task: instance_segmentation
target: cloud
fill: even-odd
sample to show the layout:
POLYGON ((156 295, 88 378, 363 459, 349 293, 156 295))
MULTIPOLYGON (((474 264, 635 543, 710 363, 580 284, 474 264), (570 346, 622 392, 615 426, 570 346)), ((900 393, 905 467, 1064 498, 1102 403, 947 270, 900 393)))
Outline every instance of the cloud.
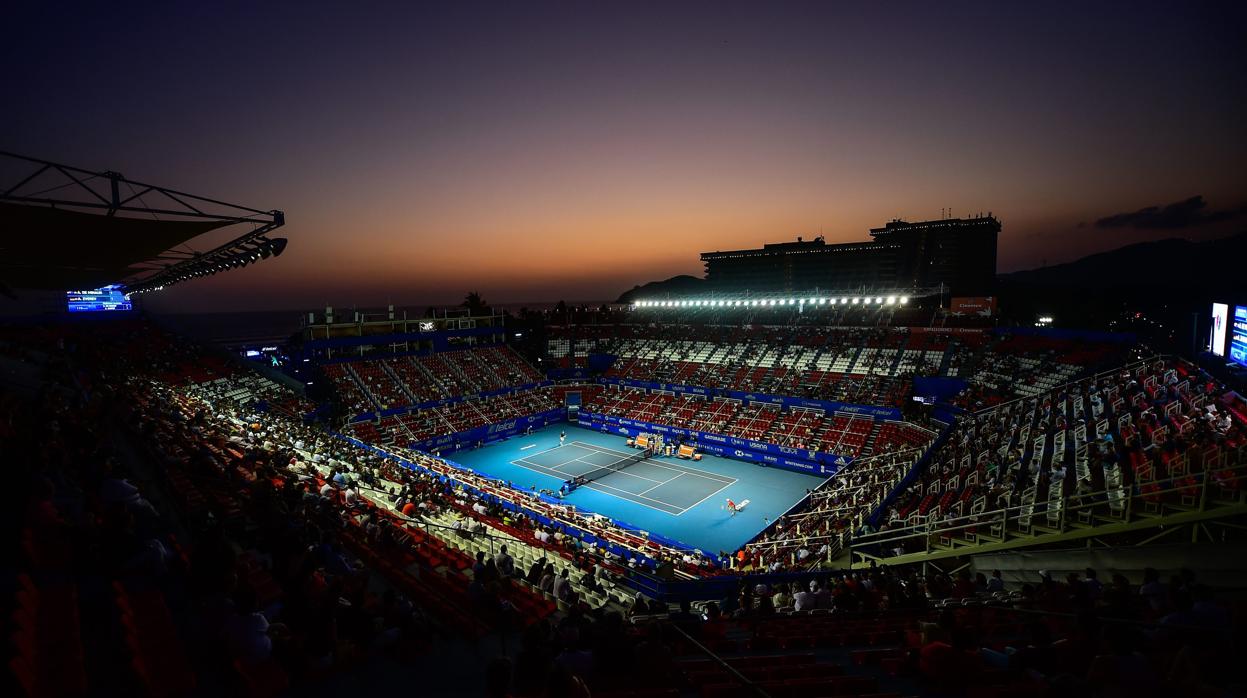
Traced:
POLYGON ((1185 200, 1162 206, 1151 206, 1132 212, 1114 214, 1095 221, 1095 228, 1130 228, 1150 230, 1171 230, 1187 228, 1231 219, 1243 213, 1243 209, 1222 211, 1208 211, 1206 203, 1202 195, 1196 195, 1185 200))

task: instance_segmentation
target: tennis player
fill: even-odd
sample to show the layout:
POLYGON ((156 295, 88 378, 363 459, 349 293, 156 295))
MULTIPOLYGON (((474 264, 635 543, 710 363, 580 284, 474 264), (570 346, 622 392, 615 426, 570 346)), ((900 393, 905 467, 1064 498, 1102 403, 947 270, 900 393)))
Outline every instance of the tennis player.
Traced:
POLYGON ((736 504, 729 497, 726 501, 726 509, 730 512, 732 516, 735 516, 738 510, 736 504))

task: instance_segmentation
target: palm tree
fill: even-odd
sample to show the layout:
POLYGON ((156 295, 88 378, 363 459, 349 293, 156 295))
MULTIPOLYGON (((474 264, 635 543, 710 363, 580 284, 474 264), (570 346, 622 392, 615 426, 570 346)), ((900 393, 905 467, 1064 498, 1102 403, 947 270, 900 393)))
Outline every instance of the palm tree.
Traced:
POLYGON ((472 291, 467 294, 462 306, 468 309, 470 315, 475 316, 489 314, 490 310, 488 303, 484 300, 478 292, 472 291))

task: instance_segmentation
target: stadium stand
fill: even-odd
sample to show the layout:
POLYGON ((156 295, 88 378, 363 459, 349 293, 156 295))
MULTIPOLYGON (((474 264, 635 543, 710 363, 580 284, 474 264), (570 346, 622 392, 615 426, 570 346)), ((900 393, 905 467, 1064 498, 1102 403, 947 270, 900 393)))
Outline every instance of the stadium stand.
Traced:
POLYGON ((929 328, 750 327, 688 325, 555 327, 545 349, 553 366, 585 366, 590 353, 617 357, 605 377, 631 379, 787 395, 865 404, 898 405, 909 399, 909 378, 915 376, 963 376, 971 383, 957 404, 977 408, 1021 396, 1031 395, 1124 358, 1127 347, 1094 340, 1040 338, 1029 335, 992 334, 982 330, 938 331, 929 328))
POLYGON ((836 414, 829 417, 821 410, 794 408, 783 410, 775 406, 723 398, 706 399, 699 396, 677 396, 670 393, 650 392, 641 389, 608 387, 583 404, 586 411, 797 448, 853 457, 887 452, 902 444, 921 440, 921 431, 906 423, 894 423, 859 415, 836 414))
POLYGON ((1003 541, 1012 536, 1031 537, 1037 530, 1060 530, 1072 524, 1086 527, 1129 520, 1135 514, 1194 507, 1196 496, 1210 503, 1240 501, 1247 460, 1247 431, 1238 406, 1209 375, 1182 361, 1157 357, 985 410, 962 422, 926 472, 885 510, 876 533, 863 539, 896 554, 914 546, 926 548, 916 539, 934 534, 949 548, 957 542, 1003 541))
MULTIPOLYGON (((879 299, 867 309, 833 304, 813 317, 782 307, 737 320, 714 308, 652 312, 644 325, 626 310, 585 309, 579 316, 630 321, 540 328, 533 358, 554 370, 545 376, 512 347, 506 313, 437 312, 317 324, 319 345, 301 357, 329 380, 333 404, 318 406, 271 371, 261 374, 225 351, 183 339, 135 311, 114 318, 44 319, 0 325, 0 458, 8 468, 10 539, 5 589, 10 693, 32 696, 334 695, 386 691, 433 695, 641 698, 1016 696, 1242 695, 1243 587, 1212 586, 1207 577, 1242 575, 1223 543, 1240 541, 1247 508, 1247 402, 1209 374, 1180 358, 1142 354, 1123 338, 1090 333, 944 327, 945 308, 879 299), (760 533, 736 550, 707 553, 457 464, 427 445, 450 436, 448 450, 485 445, 479 430, 535 415, 559 421, 576 410, 811 452, 826 478, 774 521, 730 519, 760 533), (1135 569, 1116 559, 1054 573, 1021 563, 1006 576, 989 565, 1016 557, 1092 560, 1091 544, 1111 551, 1149 544, 1173 530, 1215 542, 1225 568, 1197 572, 1176 565, 1135 569), (916 383, 961 387, 965 389, 937 406, 912 404, 916 383), (395 335, 403 341, 375 347, 355 340, 395 335)), ((25 235, 18 276, 59 289, 102 275, 121 277, 151 249, 97 231, 135 225, 119 174, 80 172, 115 186, 94 205, 111 215, 72 224, 69 210, 6 205, 6 218, 65 228, 62 235, 25 235), (112 261, 75 268, 61 264, 51 246, 106 239, 112 261)), ((261 237, 285 223, 282 212, 246 209, 251 232, 211 252, 159 265, 127 290, 145 292, 282 253, 286 239, 261 237)), ((178 240, 221 221, 152 221, 178 240)), ((721 521, 741 512, 729 499, 721 521)), ((683 458, 697 452, 677 438, 683 458)))
MULTIPOLYGON (((1243 415, 1210 378, 1177 359, 1153 359, 993 406, 947 428, 880 421, 583 384, 543 387, 472 400, 440 416, 453 428, 559 406, 568 391, 618 413, 715 426, 726 432, 797 440, 832 432, 837 448, 875 446, 737 555, 730 575, 713 560, 657 545, 598 517, 585 517, 392 442, 380 453, 301 424, 306 399, 143 322, 92 328, 89 343, 72 327, 26 333, 64 349, 34 350, 28 336, 0 335, 0 356, 34 366, 58 388, 35 401, 5 390, 0 401, 6 458, 26 464, 21 547, 10 670, 28 695, 88 695, 102 685, 154 696, 223 691, 272 696, 349 672, 368 656, 421 657, 437 637, 517 632, 522 650, 515 663, 491 663, 488 672, 518 695, 541 695, 552 681, 583 681, 597 696, 742 696, 757 688, 774 695, 1040 695, 1059 685, 1085 695, 1143 683, 1135 695, 1190 684, 1216 690, 1234 686, 1230 603, 1185 570, 1165 584, 1158 573, 1101 584, 1093 575, 1047 576, 1008 590, 995 578, 891 564, 896 556, 873 537, 903 530, 915 513, 959 536, 952 513, 971 510, 1003 484, 1010 504, 1057 482, 1065 506, 1084 494, 1078 484, 1121 494, 1092 500, 1089 526, 1108 522, 1117 508, 1183 511, 1194 487, 1242 502, 1243 415), (683 605, 654 600, 628 584, 667 564, 683 579, 726 579, 733 589, 683 605), (826 568, 847 549, 880 552, 877 566, 845 572, 826 568), (619 557, 577 543, 583 530, 631 551, 619 557), (574 671, 549 658, 583 651, 574 671), (88 558, 94 569, 88 576, 74 572, 88 558), (122 440, 103 437, 114 426, 122 440)), ((353 424, 360 439, 382 444, 407 414, 386 425, 353 424)), ((1029 511, 1032 531, 1058 506, 1049 498, 1029 511)), ((995 520, 986 506, 974 522, 981 543, 995 520)), ((1020 533, 1025 516, 1003 511, 1003 526, 1020 533)))
POLYGON ((443 399, 468 396, 515 386, 533 384, 542 380, 541 375, 511 348, 503 346, 466 349, 423 355, 394 356, 381 359, 362 359, 325 363, 322 370, 338 390, 344 404, 353 415, 423 404, 443 399))
MULTIPOLYGON (((138 692, 175 696, 193 691, 204 667, 223 666, 226 684, 253 696, 277 693, 317 663, 326 620, 366 631, 357 647, 402 645, 419 652, 431 626, 476 636, 513 622, 525 625, 581 602, 622 611, 631 594, 617 591, 616 576, 629 574, 636 560, 609 559, 574 546, 562 528, 544 529, 432 474, 399 469, 382 457, 303 426, 284 412, 257 412, 260 401, 239 398, 259 385, 253 376, 214 377, 151 363, 126 331, 76 347, 71 368, 43 355, 42 370, 63 369, 66 396, 37 408, 6 392, 2 401, 6 453, 27 455, 34 499, 21 539, 27 570, 21 574, 19 654, 9 665, 30 695, 83 695, 102 685, 135 685, 138 692), (134 442, 97 472, 80 472, 77 488, 100 495, 75 505, 100 509, 86 524, 69 519, 67 486, 80 459, 36 446, 50 431, 81 434, 89 445, 110 422, 109 414, 134 442), (108 601, 80 601, 71 571, 82 554, 83 534, 112 541, 108 601), (196 547, 183 550, 161 513, 117 469, 135 456, 160 482, 177 515, 196 530, 196 547), (111 613, 129 659, 104 672, 93 648, 103 637, 78 619, 79 606, 92 615, 111 613), (203 611, 215 618, 206 628, 224 639, 212 657, 189 657, 176 618, 203 611), (509 566, 541 561, 545 568, 531 584, 509 566), (298 520, 306 547, 279 533, 298 520), (91 401, 71 408, 70 392, 79 390, 91 401), (186 603, 188 593, 209 604, 198 612, 186 603), (378 579, 387 589, 384 600, 371 595, 378 579), (345 610, 336 603, 338 596, 353 601, 345 610), (482 563, 479 555, 488 547, 493 557, 482 563), (241 586, 213 586, 237 578, 241 586)), ((196 367, 207 363, 192 347, 168 345, 196 367)), ((284 389, 277 384, 262 385, 270 400, 284 389)), ((609 523, 591 522, 600 535, 610 535, 609 523)), ((635 541, 650 556, 660 552, 645 541, 635 541)), ((142 322, 130 329, 161 335, 142 322)), ((5 344, 6 353, 34 358, 5 344)))

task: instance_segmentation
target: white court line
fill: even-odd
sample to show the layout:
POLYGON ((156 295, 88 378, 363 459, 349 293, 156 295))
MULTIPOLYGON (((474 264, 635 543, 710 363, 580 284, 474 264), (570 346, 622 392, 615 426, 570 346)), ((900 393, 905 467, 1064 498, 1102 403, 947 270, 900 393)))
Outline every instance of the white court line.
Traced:
MULTIPOLYGON (((660 484, 668 481, 660 481, 640 476, 623 469, 618 470, 614 470, 612 474, 626 475, 632 477, 660 484)), ((612 466, 600 466, 590 462, 579 459, 562 464, 565 465, 571 462, 580 462, 592 466, 595 470, 605 468, 609 468, 612 466)), ((610 475, 603 475, 600 477, 606 477, 610 475)))
MULTIPOLYGON (((732 480, 732 478, 678 463, 670 464, 666 465, 647 458, 644 462, 657 467, 675 471, 703 475, 709 479, 722 480, 732 480)), ((599 447, 593 444, 578 441, 573 443, 577 445, 590 448, 598 451, 627 456, 626 452, 614 451, 616 450, 604 447, 599 447)))
POLYGON ((737 483, 737 479, 733 479, 732 483, 726 484, 714 491, 708 494, 697 502, 689 506, 685 511, 696 507, 711 497, 717 494, 733 484, 737 483))
POLYGON ((534 448, 538 445, 536 444, 529 444, 531 445, 524 446, 519 449, 521 451, 529 449, 534 448))
MULTIPOLYGON (((594 481, 582 486, 635 504, 674 516, 682 515, 688 509, 683 509, 666 501, 637 495, 626 490, 609 486, 594 481), (652 506, 633 499, 635 497, 648 500, 668 507, 668 509, 652 506), (615 490, 627 496, 622 496, 603 491, 603 489, 615 490), (677 514, 669 509, 677 510, 677 514)), ((548 477, 556 477, 549 472, 550 468, 533 463, 526 466, 522 464, 522 459, 511 462, 548 477)))
MULTIPOLYGON (((560 454, 566 459, 555 466, 548 466, 528 460, 528 457, 523 457, 517 460, 522 460, 527 461, 536 466, 548 468, 553 470, 557 470, 567 464, 578 460, 583 457, 592 453, 592 451, 578 456, 571 456, 569 457, 565 454, 560 454)), ((554 450, 565 449, 570 449, 574 452, 577 452, 573 444, 570 445, 556 446, 537 455, 545 455, 554 450)), ((589 450, 582 448, 578 450, 589 450)))
MULTIPOLYGON (((736 479, 720 475, 681 464, 676 468, 656 462, 651 459, 646 459, 644 463, 676 472, 682 472, 702 476, 708 479, 726 483, 729 480, 734 483, 736 479)), ((622 453, 605 447, 596 447, 595 445, 577 441, 572 444, 598 449, 601 452, 608 452, 614 454, 622 453)))
POLYGON ((618 455, 625 458, 636 454, 631 454, 627 452, 618 451, 614 449, 599 446, 586 442, 574 441, 571 445, 577 446, 601 453, 608 453, 614 455, 618 455))
POLYGON ((528 463, 535 466, 549 468, 549 466, 545 466, 539 463, 534 462, 529 460, 528 458, 524 457, 511 462, 523 462, 528 463))
POLYGON ((583 486, 592 489, 599 487, 613 490, 624 493, 626 496, 613 495, 620 499, 624 499, 642 506, 672 514, 671 512, 657 507, 652 507, 641 502, 637 502, 629 498, 634 497, 643 499, 663 505, 672 509, 680 510, 679 514, 673 514, 677 516, 688 510, 663 500, 657 499, 633 493, 626 490, 599 483, 601 481, 592 481, 583 486))
MULTIPOLYGON (((582 487, 615 497, 650 509, 678 517, 735 483, 737 479, 732 479, 731 483, 726 483, 688 507, 682 508, 667 501, 636 494, 631 492, 595 481, 590 482, 582 487), (643 499, 663 505, 667 509, 649 505, 634 498, 643 499), (603 490, 613 490, 623 495, 615 494, 603 490)), ((549 471, 554 469, 531 462, 528 466, 523 465, 524 458, 511 462, 546 476, 553 477, 549 471)), ((688 474, 701 477, 695 473, 688 474)))
POLYGON ((677 480, 685 474, 682 473, 671 479, 657 484, 649 489, 641 493, 642 495, 646 494, 656 488, 674 481, 677 480))
MULTIPOLYGON (((548 449, 543 453, 549 453, 556 450, 561 450, 570 451, 574 453, 585 451, 593 452, 591 450, 576 446, 575 444, 566 444, 568 445, 556 446, 548 449)), ((573 456, 572 459, 574 459, 581 456, 573 456)))
MULTIPOLYGON (((738 481, 733 478, 731 483, 726 483, 710 493, 694 504, 683 508, 664 500, 657 499, 639 494, 632 493, 622 489, 603 484, 599 486, 625 493, 630 497, 636 497, 663 504, 674 509, 678 509, 679 513, 674 515, 679 516, 696 506, 710 497, 738 481)), ((583 486, 593 489, 593 485, 599 485, 599 481, 592 481, 583 486)), ((641 502, 633 502, 637 504, 662 511, 656 507, 650 507, 641 502)), ((628 499, 628 497, 618 497, 622 499, 628 499)), ((695 473, 689 473, 695 475, 695 473)))
MULTIPOLYGON (((672 481, 685 474, 694 476, 715 483, 721 483, 720 486, 692 505, 682 508, 672 503, 594 481, 587 483, 581 487, 595 490, 648 508, 675 516, 680 516, 730 486, 738 482, 738 479, 714 474, 694 468, 679 469, 667 467, 647 460, 645 462, 680 474, 670 480, 659 483, 645 492, 672 481), (668 507, 676 512, 646 504, 632 498, 644 499, 668 507), (602 491, 612 490, 625 496, 602 491)), ((527 463, 530 470, 552 477, 550 470, 564 476, 569 474, 558 469, 573 461, 585 462, 578 457, 553 467, 529 461, 525 457, 511 462, 525 468, 527 463)), ((576 441, 567 445, 585 447, 593 451, 621 455, 626 458, 629 454, 576 441)), ((616 474, 631 475, 626 471, 616 471, 616 474)), ((632 476, 654 482, 658 481, 634 475, 632 476)))
MULTIPOLYGON (((561 470, 565 466, 575 462, 579 462, 589 466, 595 470, 602 468, 611 466, 602 466, 583 460, 579 457, 564 461, 555 466, 546 465, 532 461, 527 458, 522 458, 512 461, 513 464, 526 464, 556 472, 562 475, 570 475, 573 477, 579 477, 579 475, 574 475, 569 472, 561 470)), ((670 481, 660 481, 638 475, 622 470, 617 470, 611 474, 625 475, 660 485, 670 481)))

